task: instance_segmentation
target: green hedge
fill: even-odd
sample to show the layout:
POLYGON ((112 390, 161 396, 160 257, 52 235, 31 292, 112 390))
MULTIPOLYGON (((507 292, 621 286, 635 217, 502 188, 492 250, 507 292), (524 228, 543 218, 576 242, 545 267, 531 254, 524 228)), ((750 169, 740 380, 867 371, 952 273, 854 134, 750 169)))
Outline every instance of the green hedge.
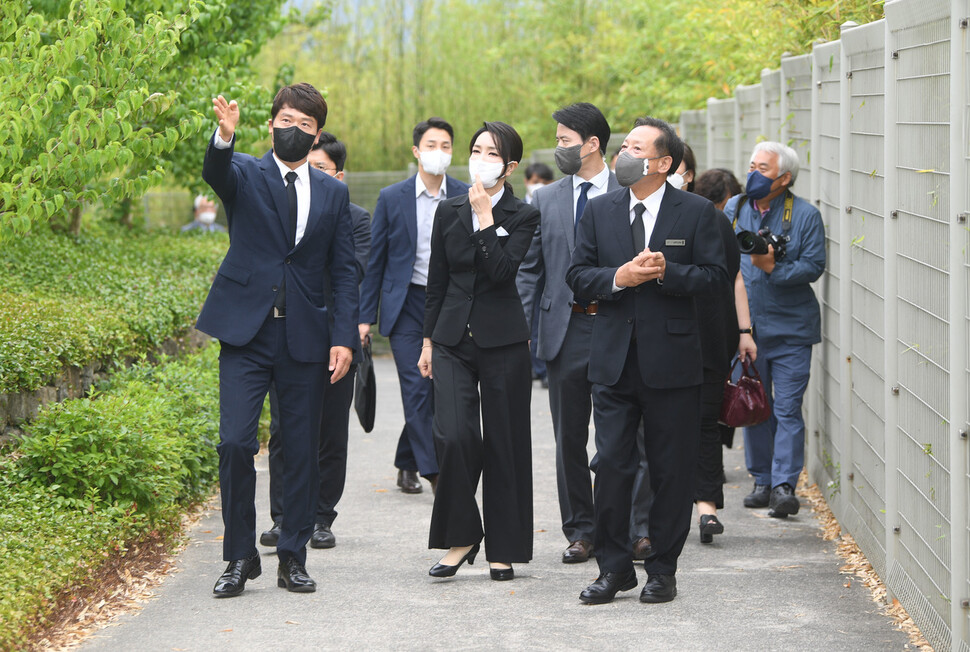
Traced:
POLYGON ((184 506, 207 496, 218 476, 218 345, 214 344, 195 354, 156 366, 142 365, 117 373, 90 397, 49 406, 28 426, 20 446, 0 460, 0 606, 0 650, 26 647, 31 635, 43 627, 58 597, 65 591, 83 587, 104 559, 151 530, 175 532, 184 506))
POLYGON ((37 389, 65 366, 82 366, 97 361, 114 361, 155 351, 167 338, 183 333, 193 324, 215 272, 229 244, 226 234, 135 232, 103 222, 94 225, 77 240, 44 228, 19 239, 7 239, 0 249, 0 393, 37 389))

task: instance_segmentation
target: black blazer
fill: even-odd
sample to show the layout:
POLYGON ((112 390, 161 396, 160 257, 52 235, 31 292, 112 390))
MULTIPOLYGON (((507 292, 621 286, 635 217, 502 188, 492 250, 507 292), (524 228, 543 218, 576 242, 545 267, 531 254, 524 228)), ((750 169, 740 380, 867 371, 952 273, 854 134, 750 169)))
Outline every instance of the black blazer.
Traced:
POLYGON ((651 251, 662 251, 667 262, 663 284, 655 280, 613 293, 613 281, 618 268, 635 257, 629 218, 630 190, 623 189, 590 199, 578 227, 577 243, 566 279, 577 297, 600 301, 593 325, 588 378, 592 383, 613 386, 620 377, 636 326, 639 365, 645 385, 654 388, 677 388, 703 384, 703 368, 700 335, 694 297, 712 293, 727 283, 725 255, 715 220, 715 208, 707 199, 674 188, 668 183, 649 244, 651 251))
POLYGON ((472 212, 467 195, 447 199, 438 205, 432 232, 424 327, 424 336, 439 344, 456 346, 469 326, 478 347, 491 348, 527 341, 530 333, 515 281, 518 268, 529 247, 539 219, 538 210, 514 197, 510 187, 506 186, 505 193, 493 209, 494 225, 473 233, 472 212))

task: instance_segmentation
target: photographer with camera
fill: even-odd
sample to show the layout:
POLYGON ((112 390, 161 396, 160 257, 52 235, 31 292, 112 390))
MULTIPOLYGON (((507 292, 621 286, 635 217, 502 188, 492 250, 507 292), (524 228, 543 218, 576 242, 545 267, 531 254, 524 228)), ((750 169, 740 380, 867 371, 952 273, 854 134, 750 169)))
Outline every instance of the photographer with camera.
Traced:
POLYGON ((745 192, 728 201, 724 212, 733 221, 742 251, 741 272, 747 291, 758 356, 755 364, 771 403, 772 417, 764 423, 745 429, 745 454, 748 471, 754 478, 754 489, 744 500, 745 507, 770 507, 769 516, 783 519, 798 512, 800 504, 794 492, 804 461, 804 421, 802 415, 802 400, 809 380, 812 346, 820 341, 820 307, 810 284, 819 278, 824 270, 826 258, 824 227, 818 210, 791 192, 799 167, 798 155, 793 149, 777 142, 766 141, 756 145, 752 154, 745 192))

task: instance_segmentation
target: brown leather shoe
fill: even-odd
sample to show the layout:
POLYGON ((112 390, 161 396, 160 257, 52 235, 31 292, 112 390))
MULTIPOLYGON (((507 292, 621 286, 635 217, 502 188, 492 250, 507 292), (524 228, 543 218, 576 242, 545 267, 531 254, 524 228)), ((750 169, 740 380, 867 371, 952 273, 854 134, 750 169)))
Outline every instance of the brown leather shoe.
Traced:
POLYGON ((652 547, 650 539, 647 537, 641 537, 634 543, 633 550, 633 559, 640 561, 645 560, 652 552, 652 547))
POLYGON ((569 547, 563 552, 562 559, 562 563, 580 563, 588 561, 593 554, 593 548, 592 544, 584 540, 578 540, 570 543, 569 547))
POLYGON ((423 490, 418 473, 412 470, 399 470, 397 478, 397 485, 403 493, 414 494, 422 493, 423 490))

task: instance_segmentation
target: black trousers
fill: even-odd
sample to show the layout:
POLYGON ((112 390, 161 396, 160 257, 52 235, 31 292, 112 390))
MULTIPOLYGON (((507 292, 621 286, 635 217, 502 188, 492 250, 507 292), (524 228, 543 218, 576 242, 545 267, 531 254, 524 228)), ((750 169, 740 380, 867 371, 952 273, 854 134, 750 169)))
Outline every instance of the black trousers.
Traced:
POLYGON ((718 372, 705 369, 703 386, 701 392, 701 432, 695 479, 695 501, 712 502, 718 510, 724 508, 723 485, 724 472, 723 465, 723 455, 722 432, 718 423, 723 397, 725 378, 718 372))
MULTIPOLYGON (((354 383, 357 366, 353 365, 343 378, 327 388, 323 400, 318 451, 319 487, 317 494, 316 515, 315 523, 331 527, 337 515, 336 507, 344 490, 346 476, 350 413, 354 392, 354 383)), ((283 449, 281 441, 278 399, 274 383, 269 392, 271 413, 269 450, 270 494, 270 510, 273 523, 281 522, 283 518, 283 484, 282 480, 283 458, 283 449)))
POLYGON ((305 564, 306 546, 313 531, 318 471, 316 460, 322 399, 326 389, 327 363, 306 363, 293 360, 288 349, 285 320, 268 317, 252 341, 239 348, 223 342, 220 351, 220 418, 219 469, 223 519, 225 527, 223 547, 225 560, 241 559, 255 553, 256 524, 255 499, 256 475, 253 458, 258 452, 257 426, 264 400, 271 383, 275 384, 279 400, 283 455, 282 484, 282 503, 287 519, 282 528, 277 550, 281 562, 292 557, 305 564))
POLYGON ((595 545, 600 572, 625 572, 633 567, 629 525, 631 496, 639 459, 637 448, 637 426, 642 417, 644 445, 654 497, 649 516, 651 540, 653 552, 644 563, 647 574, 675 574, 677 562, 689 532, 694 493, 693 480, 700 433, 700 385, 683 388, 659 389, 646 386, 641 375, 635 340, 631 345, 625 365, 618 382, 614 386, 593 385, 593 400, 598 466, 594 497, 597 530, 595 545))
POLYGON ((531 441, 531 365, 528 344, 524 342, 496 348, 480 348, 467 332, 456 347, 434 345, 432 363, 435 407, 433 429, 439 468, 437 488, 431 520, 429 548, 446 548, 472 545, 484 539, 487 561, 504 563, 527 562, 533 557, 533 507, 531 441), (484 528, 476 500, 479 477, 482 482, 484 528))

